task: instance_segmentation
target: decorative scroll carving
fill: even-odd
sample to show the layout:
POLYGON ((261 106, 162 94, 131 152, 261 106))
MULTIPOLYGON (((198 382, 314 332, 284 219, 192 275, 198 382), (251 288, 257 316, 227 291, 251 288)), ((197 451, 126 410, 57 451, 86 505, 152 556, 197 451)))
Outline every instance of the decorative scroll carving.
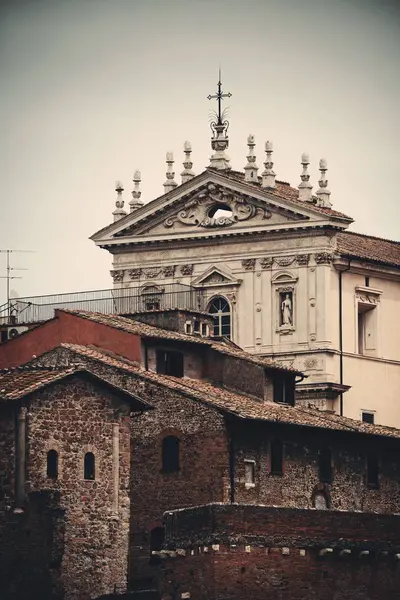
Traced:
POLYGON ((158 267, 150 267, 142 269, 142 273, 145 277, 147 279, 152 279, 157 277, 162 273, 162 269, 158 267))
POLYGON ((141 278, 142 270, 141 268, 135 268, 130 270, 129 271, 129 275, 132 280, 141 278))
POLYGON ((273 258, 271 257, 265 257, 260 260, 260 264, 262 269, 267 269, 272 267, 273 262, 273 258))
POLYGON ((330 264, 332 261, 332 255, 326 252, 321 252, 323 253, 319 253, 315 254, 315 260, 317 264, 330 264))
POLYGON ((274 261, 280 266, 282 267, 286 267, 290 265, 295 261, 296 257, 297 256, 284 256, 280 257, 274 257, 274 261))
POLYGON ((168 266, 164 267, 162 271, 164 276, 167 277, 174 277, 176 266, 172 265, 170 266, 168 266))
POLYGON ((194 269, 194 265, 192 264, 184 264, 186 265, 182 265, 180 271, 181 269, 181 274, 185 276, 192 275, 194 269))
POLYGON ((176 215, 167 218, 164 222, 164 227, 172 227, 177 220, 181 224, 208 228, 229 226, 237 222, 244 221, 253 218, 257 215, 261 215, 263 219, 268 219, 272 217, 271 213, 267 208, 257 207, 253 203, 249 202, 246 196, 236 193, 213 184, 209 184, 206 189, 202 190, 186 202, 183 209, 176 215), (231 214, 219 217, 213 217, 218 209, 229 210, 231 214))
POLYGON ((256 262, 256 259, 246 259, 242 260, 242 266, 243 266, 245 270, 249 271, 250 270, 254 270, 256 262))
POLYGON ((124 270, 113 270, 115 271, 110 271, 110 273, 115 283, 116 282, 122 282, 123 280, 124 274, 124 270))
POLYGON ((361 302, 366 303, 377 305, 380 301, 380 295, 373 292, 369 293, 361 292, 357 290, 356 293, 356 299, 361 302))
POLYGON ((300 266, 304 266, 308 265, 310 256, 308 255, 310 254, 300 254, 296 256, 297 262, 297 264, 300 266))

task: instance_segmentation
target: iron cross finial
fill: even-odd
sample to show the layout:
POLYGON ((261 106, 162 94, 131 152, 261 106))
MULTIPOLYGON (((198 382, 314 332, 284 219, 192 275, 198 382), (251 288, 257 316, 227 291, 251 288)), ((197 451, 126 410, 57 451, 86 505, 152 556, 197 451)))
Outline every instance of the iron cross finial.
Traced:
POLYGON ((221 69, 219 69, 219 77, 217 93, 213 95, 209 94, 207 98, 210 100, 213 99, 217 99, 218 101, 218 112, 217 117, 218 119, 217 124, 219 125, 223 124, 222 123, 221 100, 224 98, 228 98, 232 96, 232 94, 230 93, 223 93, 221 89, 222 84, 221 83, 221 69))

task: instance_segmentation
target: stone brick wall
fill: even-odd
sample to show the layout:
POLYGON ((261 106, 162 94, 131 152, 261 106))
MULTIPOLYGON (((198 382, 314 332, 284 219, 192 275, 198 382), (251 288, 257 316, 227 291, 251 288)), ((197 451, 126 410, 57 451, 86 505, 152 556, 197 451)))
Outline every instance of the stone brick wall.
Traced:
POLYGON ((59 491, 60 503, 66 514, 64 549, 60 568, 65 600, 82 600, 113 592, 115 588, 125 591, 127 579, 128 534, 130 511, 129 487, 130 467, 130 427, 129 406, 123 403, 116 397, 80 374, 37 392, 31 396, 27 423, 28 433, 28 453, 27 468, 28 490, 35 493, 44 490, 59 491), (59 477, 55 480, 46 477, 46 465, 47 453, 51 448, 59 452, 59 477), (83 464, 86 451, 95 454, 95 480, 85 480, 83 464), (113 457, 113 426, 117 422, 119 431, 119 456, 113 457), (119 468, 119 481, 118 490, 114 488, 113 471, 115 459, 119 468), (118 491, 118 506, 116 502, 116 491, 118 491))
POLYGON ((14 406, 9 404, 5 404, 0 407, 0 510, 7 510, 12 504, 14 496, 15 468, 15 415, 14 406))
MULTIPOLYGON (((165 310, 161 312, 147 312, 137 313, 131 316, 136 320, 166 329, 182 333, 186 333, 186 323, 190 322, 192 326, 192 331, 194 334, 195 328, 195 321, 208 325, 210 336, 213 332, 213 318, 203 313, 197 313, 189 311, 169 310, 171 311, 165 310)), ((201 324, 200 326, 200 333, 201 331, 201 324)))
POLYGON ((234 391, 252 396, 262 400, 266 399, 267 391, 264 368, 259 365, 249 362, 211 350, 208 350, 205 364, 204 377, 213 383, 234 391))
POLYGON ((398 442, 387 439, 323 430, 310 430, 270 423, 260 424, 249 422, 246 427, 231 423, 231 430, 235 440, 235 502, 304 508, 313 508, 315 495, 319 491, 325 494, 331 509, 340 510, 390 513, 400 511, 400 462, 398 442), (333 471, 333 479, 331 484, 319 482, 318 453, 325 447, 331 448, 333 471), (283 475, 273 475, 270 471, 270 442, 276 438, 284 442, 283 475), (379 489, 371 489, 366 482, 366 455, 372 451, 380 460, 379 489), (244 459, 255 460, 255 487, 245 487, 244 459))
POLYGON ((157 372, 157 367, 156 354, 157 350, 162 350, 179 352, 183 354, 184 376, 194 379, 202 379, 204 370, 203 364, 204 362, 204 352, 199 352, 199 348, 190 348, 190 346, 177 343, 173 344, 160 341, 157 343, 146 343, 147 361, 147 368, 153 372, 157 372))
POLYGON ((165 514, 167 550, 162 553, 162 600, 181 598, 217 600, 310 600, 394 600, 398 598, 400 587, 400 537, 399 516, 317 511, 233 505, 212 505, 165 514))

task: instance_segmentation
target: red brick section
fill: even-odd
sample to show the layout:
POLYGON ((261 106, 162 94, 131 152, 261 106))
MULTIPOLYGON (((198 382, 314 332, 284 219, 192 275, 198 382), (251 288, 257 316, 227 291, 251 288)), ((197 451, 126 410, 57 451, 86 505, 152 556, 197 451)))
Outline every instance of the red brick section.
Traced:
POLYGON ((62 311, 56 311, 56 317, 44 323, 40 326, 0 345, 0 368, 7 368, 21 365, 31 360, 34 355, 38 356, 54 348, 63 342, 68 343, 87 345, 92 344, 121 355, 132 361, 141 362, 141 347, 140 336, 130 332, 125 331, 81 317, 75 314, 62 311))
POLYGON ((166 545, 172 553, 164 562, 162 573, 162 600, 185 597, 195 600, 203 599, 266 600, 398 600, 400 591, 400 561, 396 558, 400 548, 400 516, 363 514, 236 505, 210 505, 165 514, 166 545), (321 550, 332 549, 321 556, 321 550))

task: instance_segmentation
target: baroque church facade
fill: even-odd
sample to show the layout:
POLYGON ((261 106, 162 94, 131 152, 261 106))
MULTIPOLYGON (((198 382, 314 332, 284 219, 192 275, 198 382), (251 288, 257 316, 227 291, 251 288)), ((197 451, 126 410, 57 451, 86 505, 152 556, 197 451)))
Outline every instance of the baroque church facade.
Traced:
MULTIPOLYGON (((134 188, 128 214, 123 208, 122 185, 118 184, 114 222, 91 237, 96 245, 109 251, 113 257, 112 275, 117 296, 135 287, 139 299, 134 311, 163 308, 163 301, 170 290, 191 290, 192 308, 210 313, 214 319, 214 335, 227 337, 244 350, 262 357, 272 358, 305 373, 308 377, 296 387, 297 403, 312 404, 358 420, 400 427, 400 412, 397 406, 397 390, 400 385, 400 339, 392 333, 400 295, 400 243, 347 231, 353 218, 333 209, 326 176, 327 164, 323 158, 319 164, 321 173, 318 190, 313 194, 308 171, 309 158, 303 154, 301 180, 298 189, 277 179, 274 171, 272 143, 265 143, 266 157, 262 173, 256 164, 254 136, 249 136, 247 163, 243 172, 233 170, 226 153, 228 147, 227 124, 220 111, 215 122, 210 165, 197 176, 192 171, 191 144, 186 141, 181 184, 175 181, 173 154, 167 153, 167 171, 163 195, 145 204, 140 199, 140 172, 134 174, 134 188)), ((131 312, 126 305, 119 312, 131 312)), ((219 101, 223 97, 219 83, 219 101)))

